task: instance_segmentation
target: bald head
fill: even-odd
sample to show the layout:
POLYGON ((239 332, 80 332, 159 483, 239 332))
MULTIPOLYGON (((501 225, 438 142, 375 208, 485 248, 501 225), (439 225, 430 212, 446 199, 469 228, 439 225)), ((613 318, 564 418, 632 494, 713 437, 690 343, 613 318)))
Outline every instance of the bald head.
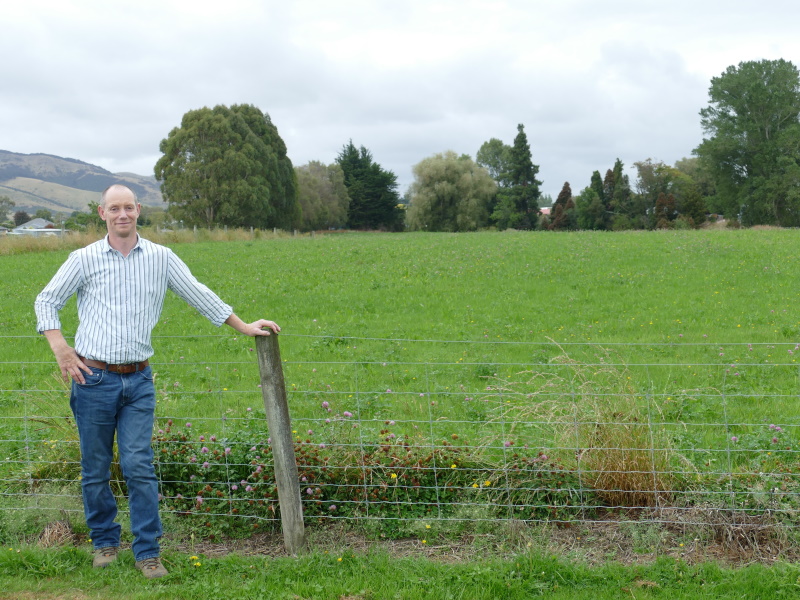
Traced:
POLYGON ((113 184, 102 192, 100 206, 105 207, 110 198, 125 200, 132 200, 134 204, 138 204, 138 200, 134 192, 126 186, 122 184, 113 184))
POLYGON ((106 224, 109 235, 109 243, 116 249, 122 251, 124 240, 137 240, 136 227, 141 208, 137 201, 134 192, 124 185, 116 184, 106 189, 101 196, 101 203, 98 207, 98 213, 100 217, 106 224))

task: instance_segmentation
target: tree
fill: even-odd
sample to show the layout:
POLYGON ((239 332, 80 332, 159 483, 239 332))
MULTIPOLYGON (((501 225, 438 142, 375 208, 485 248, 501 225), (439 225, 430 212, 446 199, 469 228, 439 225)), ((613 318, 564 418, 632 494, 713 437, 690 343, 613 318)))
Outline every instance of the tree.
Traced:
POLYGON ((577 225, 576 205, 572 195, 571 188, 569 182, 565 182, 555 202, 551 208, 549 230, 568 230, 575 229, 577 225))
POLYGON ((709 106, 700 110, 701 124, 706 136, 694 152, 707 163, 715 182, 720 204, 728 215, 738 215, 744 225, 761 224, 800 226, 800 72, 791 62, 781 59, 743 62, 729 67, 718 77, 712 78, 709 90, 709 106))
POLYGON ((602 185, 603 187, 603 196, 608 211, 612 213, 612 206, 615 190, 615 175, 613 169, 608 169, 603 179, 602 185))
POLYGON ((685 157, 675 162, 675 168, 690 179, 693 187, 697 187, 697 190, 703 198, 713 198, 716 194, 715 186, 712 175, 706 161, 703 160, 698 157, 685 157))
POLYGON ((700 191, 700 186, 696 185, 688 190, 684 197, 681 214, 691 226, 698 228, 705 223, 707 219, 706 215, 707 209, 702 195, 700 191))
POLYGON ((599 206, 595 202, 593 205, 593 227, 590 228, 602 230, 608 229, 609 219, 605 187, 599 171, 595 170, 592 174, 589 188, 595 193, 599 206))
POLYGON ((356 148, 351 139, 342 149, 335 161, 342 169, 350 201, 348 212, 348 226, 354 229, 385 229, 396 231, 402 230, 404 213, 400 206, 400 199, 397 189, 397 178, 393 172, 385 170, 373 160, 372 153, 363 146, 356 148))
POLYGON ((685 212, 684 203, 686 196, 696 185, 689 175, 675 167, 666 164, 661 161, 654 161, 649 158, 644 161, 634 162, 638 175, 636 183, 638 194, 638 202, 634 203, 632 212, 636 213, 646 221, 651 228, 655 226, 658 220, 655 216, 655 207, 660 195, 672 196, 675 204, 675 210, 681 214, 685 212))
POLYGON ((578 228, 588 230, 601 230, 605 228, 606 213, 604 204, 597 192, 592 186, 584 188, 575 200, 576 208, 576 217, 578 228))
POLYGON ((535 228, 538 218, 539 212, 538 200, 541 194, 539 187, 542 182, 536 179, 539 169, 538 165, 533 164, 529 144, 522 124, 519 123, 513 145, 508 154, 508 171, 505 178, 507 184, 498 194, 498 203, 492 216, 499 228, 512 227, 522 229, 530 229, 535 228))
POLYGON ((668 229, 674 227, 673 222, 677 216, 676 203, 673 195, 660 192, 657 198, 654 211, 655 228, 660 229, 668 229))
POLYGON ((302 212, 302 229, 306 231, 318 229, 340 228, 346 226, 348 210, 350 201, 344 181, 344 172, 338 164, 325 165, 317 161, 312 161, 295 169, 298 183, 298 199, 302 212))
POLYGON ((608 200, 608 205, 612 214, 611 221, 611 230, 627 229, 631 228, 636 217, 635 208, 632 192, 628 175, 624 173, 624 166, 621 160, 617 157, 613 169, 613 174, 614 184, 612 196, 608 200))
POLYGON ((496 192, 496 183, 487 170, 477 164, 468 156, 458 156, 455 152, 447 151, 425 159, 413 167, 414 179, 410 189, 410 205, 407 216, 407 226, 413 230, 440 231, 473 231, 488 224, 489 212, 489 205, 496 192))
POLYGON ((14 213, 13 218, 15 226, 19 226, 31 220, 30 216, 27 212, 23 211, 18 211, 14 213))
POLYGON ((47 209, 40 208, 36 212, 32 218, 40 218, 48 221, 52 221, 54 217, 51 211, 47 209))
POLYGON ((88 212, 78 211, 74 211, 64 223, 65 228, 75 230, 85 231, 87 229, 94 229, 102 231, 105 227, 103 222, 99 215, 98 210, 99 203, 95 202, 90 202, 88 208, 88 212))
POLYGON ((498 186, 505 187, 509 186, 507 177, 510 170, 510 159, 511 147, 505 144, 500 140, 496 138, 492 138, 482 144, 476 155, 476 163, 487 170, 498 186))
POLYGON ((0 196, 0 222, 5 222, 8 216, 8 213, 16 206, 14 201, 13 201, 7 196, 0 196))
POLYGON ((188 225, 211 226, 219 225, 292 228, 299 224, 300 210, 297 202, 295 174, 284 143, 268 115, 252 105, 219 106, 188 111, 183 117, 180 126, 173 129, 160 145, 161 156, 155 167, 155 177, 162 182, 161 189, 172 216, 188 225))

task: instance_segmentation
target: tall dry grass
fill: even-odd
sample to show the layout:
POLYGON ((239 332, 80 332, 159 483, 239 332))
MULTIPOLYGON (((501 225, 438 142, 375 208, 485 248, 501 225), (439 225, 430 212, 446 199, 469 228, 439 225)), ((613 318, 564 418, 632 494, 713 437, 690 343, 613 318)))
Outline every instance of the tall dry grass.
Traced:
POLYGON ((564 353, 550 361, 547 370, 521 372, 517 381, 497 381, 489 386, 489 394, 502 399, 493 419, 508 424, 509 429, 528 439, 538 439, 542 445, 551 444, 550 455, 558 458, 559 462, 576 473, 585 489, 589 489, 609 507, 633 508, 662 506, 671 500, 674 483, 671 464, 674 455, 669 435, 656 424, 661 421, 657 406, 646 403, 644 397, 634 389, 626 369, 602 365, 610 363, 620 364, 620 359, 610 360, 607 351, 598 348, 597 362, 591 365, 582 364, 564 353))
MULTIPOLYGON (((244 228, 157 230, 153 228, 139 228, 140 236, 157 243, 166 244, 259 240, 292 237, 295 233, 279 230, 263 230, 244 228)), ((60 250, 73 250, 83 247, 100 239, 106 235, 106 230, 91 228, 84 232, 69 231, 66 235, 41 236, 23 235, 8 235, 0 236, 0 256, 60 250)), ((299 234, 295 235, 317 235, 307 233, 299 234)))

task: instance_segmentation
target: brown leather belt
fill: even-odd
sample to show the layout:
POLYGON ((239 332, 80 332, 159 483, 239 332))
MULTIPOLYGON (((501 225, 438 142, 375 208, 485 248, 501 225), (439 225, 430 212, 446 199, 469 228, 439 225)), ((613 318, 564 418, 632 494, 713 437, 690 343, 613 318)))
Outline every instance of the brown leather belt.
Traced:
POLYGON ((79 356, 80 360, 87 366, 101 369, 120 374, 129 374, 144 370, 149 365, 149 361, 147 360, 141 362, 122 364, 110 364, 100 361, 85 358, 79 356))

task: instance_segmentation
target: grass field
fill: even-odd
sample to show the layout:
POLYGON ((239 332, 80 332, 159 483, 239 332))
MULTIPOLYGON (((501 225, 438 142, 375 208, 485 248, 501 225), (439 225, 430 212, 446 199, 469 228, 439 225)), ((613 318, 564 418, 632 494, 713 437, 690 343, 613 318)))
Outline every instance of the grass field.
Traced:
POLYGON ((87 554, 75 548, 45 551, 0 547, 0 597, 10 600, 48 599, 189 599, 223 597, 233 599, 276 599, 418 600, 425 599, 448 600, 518 600, 541 597, 560 600, 576 600, 591 597, 599 600, 668 598, 672 599, 771 598, 778 600, 796 597, 800 570, 793 564, 780 564, 770 567, 756 565, 730 570, 713 564, 692 565, 666 558, 636 568, 613 564, 595 568, 530 552, 503 559, 485 559, 459 563, 392 557, 382 553, 320 552, 296 559, 232 556, 211 559, 201 555, 168 555, 167 560, 172 573, 161 581, 147 582, 134 570, 129 556, 121 556, 120 563, 100 572, 91 569, 87 554))
MULTIPOLYGON (((672 485, 712 504, 740 481, 723 475, 739 474, 755 509, 782 509, 790 518, 797 506, 796 472, 800 410, 797 394, 800 324, 794 230, 601 233, 339 234, 294 237, 272 236, 192 243, 191 232, 175 234, 165 242, 245 320, 267 317, 282 324, 281 346, 294 425, 309 444, 360 445, 387 430, 432 444, 457 436, 459 445, 482 448, 490 458, 507 460, 508 443, 520 454, 546 451, 569 459, 579 448, 616 446, 625 431, 635 438, 642 418, 648 423, 648 453, 669 449, 668 467, 678 473, 672 485), (594 425, 591 430, 577 429, 575 444, 565 443, 559 426, 564 414, 594 425), (358 429, 341 417, 351 412, 358 429), (530 409, 547 406, 549 414, 530 409)), ((212 326, 170 294, 154 339, 160 421, 193 422, 192 433, 223 436, 227 428, 247 423, 262 402, 252 342, 212 326)), ((68 254, 66 247, 16 253, 0 238, 0 275, 3 281, 0 326, 0 448, 6 457, 27 443, 54 435, 31 429, 25 415, 65 413, 67 392, 53 379, 54 365, 45 341, 35 335, 32 301, 68 254)), ((62 313, 65 332, 75 331, 74 300, 62 313)), ((646 585, 634 588, 635 597, 656 597, 661 592, 646 585)), ((527 578, 521 590, 536 591, 538 583, 527 578)), ((445 569, 446 578, 472 577, 445 569)), ((327 587, 325 592, 301 597, 334 597, 327 587)), ((359 569, 376 569, 366 557, 359 569)), ((393 597, 384 592, 353 597, 393 597)))

